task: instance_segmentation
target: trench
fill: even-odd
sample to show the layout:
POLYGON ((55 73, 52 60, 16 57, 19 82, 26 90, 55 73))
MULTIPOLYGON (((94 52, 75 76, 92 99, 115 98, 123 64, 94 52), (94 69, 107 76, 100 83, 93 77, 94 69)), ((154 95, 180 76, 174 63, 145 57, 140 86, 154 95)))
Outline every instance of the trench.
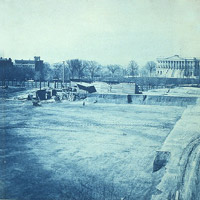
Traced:
MULTIPOLYGON (((109 184, 101 180, 102 185, 100 187, 98 178, 94 177, 91 178, 89 183, 84 181, 84 179, 80 181, 80 176, 79 178, 77 174, 77 180, 71 180, 65 179, 65 184, 62 179, 55 179, 52 174, 60 173, 60 176, 63 176, 63 172, 65 172, 65 168, 62 169, 62 165, 65 166, 68 162, 62 163, 56 162, 52 164, 59 167, 59 163, 61 168, 56 171, 49 171, 43 167, 43 163, 39 163, 38 161, 41 156, 39 151, 38 155, 36 150, 34 155, 32 151, 32 153, 28 153, 29 149, 23 147, 23 144, 28 143, 31 138, 29 134, 33 128, 36 132, 36 128, 29 125, 26 130, 30 132, 26 135, 30 138, 25 138, 28 140, 23 140, 23 136, 19 134, 19 137, 16 137, 15 131, 17 127, 8 127, 6 135, 7 135, 7 140, 9 135, 14 138, 10 138, 11 144, 16 142, 16 146, 13 146, 10 150, 18 148, 18 154, 14 157, 8 157, 6 163, 7 161, 7 167, 4 169, 8 169, 17 163, 19 165, 12 171, 7 171, 6 174, 8 177, 11 176, 11 182, 9 186, 5 191, 5 193, 1 198, 13 198, 24 199, 24 196, 26 196, 26 199, 42 199, 46 200, 48 197, 48 200, 55 199, 78 199, 78 200, 82 199, 86 200, 97 199, 103 199, 104 196, 109 197, 106 199, 118 199, 124 196, 127 191, 127 187, 124 187, 126 190, 120 192, 120 188, 114 187, 113 183, 109 184), (97 188, 92 191, 91 188, 96 184, 97 188), (78 190, 79 196, 75 196, 78 190), (27 153, 23 154, 22 151, 27 151, 27 153), (49 194, 49 187, 52 190, 49 194), (9 131, 13 131, 11 135, 9 131), (41 198, 41 194, 43 195, 41 198)), ((135 180, 133 177, 132 181, 135 181, 135 185, 129 187, 132 187, 128 193, 127 199, 131 200, 133 196, 137 199, 149 199, 152 193, 151 191, 144 191, 144 187, 145 181, 143 183, 143 180, 145 177, 140 176, 142 177, 135 180)), ((73 113, 66 114, 62 115, 63 108, 59 108, 58 103, 53 105, 55 106, 53 113, 54 114, 58 113, 55 110, 59 109, 59 114, 63 119, 67 118, 67 117, 71 119, 70 123, 76 128, 78 123, 82 124, 87 118, 83 118, 83 116, 72 119, 71 118, 71 115, 73 115, 74 111, 82 112, 83 107, 77 109, 76 104, 73 108, 73 113), (76 121, 76 123, 71 123, 72 122, 76 121)), ((148 96, 144 98, 143 96, 132 97, 133 102, 132 103, 133 105, 135 100, 139 97, 139 103, 146 101, 146 104, 149 105, 148 102, 156 103, 156 105, 165 104, 166 100, 162 102, 162 98, 157 97, 148 99, 148 96)), ((133 122, 131 122, 130 128, 123 122, 122 126, 126 127, 129 131, 127 135, 122 135, 122 146, 126 146, 124 144, 125 143, 129 144, 129 137, 133 131, 133 122)), ((42 114, 41 117, 42 121, 40 126, 47 125, 44 121, 50 118, 45 118, 45 114, 41 113, 45 110, 39 110, 40 108, 35 109, 34 118, 34 122, 38 122, 37 118, 37 114, 42 114)), ((142 120, 149 108, 149 112, 152 112, 149 106, 142 106, 143 110, 142 109, 143 114, 139 113, 142 110, 138 109, 137 118, 138 120, 138 115, 142 115, 140 117, 142 120)), ((107 126, 105 126, 104 121, 101 121, 102 118, 106 116, 102 115, 99 119, 98 123, 100 123, 99 127, 103 126, 107 131, 107 136, 114 134, 109 133, 110 129, 107 129, 107 126)), ((60 151, 51 144, 50 148, 47 147, 48 152, 49 151, 54 148, 57 151, 52 151, 53 158, 55 158, 59 155, 60 151)), ((66 126, 67 119, 63 121, 59 118, 57 126, 62 128, 66 126)), ((154 145, 160 137, 160 135, 156 136, 150 134, 150 138, 152 141, 152 145, 154 145)), ((110 112, 111 119, 113 119, 113 116, 117 114, 119 110, 117 110, 117 113, 112 113, 112 108, 106 108, 106 111, 110 112)), ((127 104, 127 95, 119 98, 118 101, 120 103, 125 101, 127 104)), ((142 142, 147 141, 148 138, 144 137, 144 133, 141 133, 140 137, 142 142)), ((131 162, 131 167, 134 163, 134 159, 137 155, 139 151, 136 151, 135 155, 133 154, 131 162)), ((38 138, 38 142, 43 143, 45 149, 45 141, 42 137, 38 138)), ((46 106, 46 114, 52 114, 49 110, 50 110, 51 106, 46 106)), ((60 139, 56 141, 57 137, 49 141, 55 144, 55 143, 60 141, 60 139)), ((48 135, 55 134, 48 126, 48 135)), ((22 123, 16 125, 22 129, 26 126, 22 123)), ((109 151, 102 155, 99 156, 100 159, 101 156, 105 159, 105 155, 110 155, 109 151)), ((121 135, 121 128, 116 125, 116 133, 118 130, 121 135)), ((168 101, 172 103, 169 105, 174 105, 172 100, 167 96, 168 101)), ((67 143, 68 139, 72 138, 73 134, 68 138, 66 138, 66 142, 69 146, 71 143, 67 143)), ((97 105, 96 108, 96 113, 102 107, 97 105)), ((134 106, 132 112, 129 112, 130 115, 138 108, 134 106)), ((91 105, 91 109, 88 114, 94 112, 94 110, 91 105)), ((116 115, 116 119, 120 120, 124 119, 116 115)), ((120 147, 119 146, 119 142, 117 139, 116 148, 120 147)), ((130 150, 125 147, 125 148, 124 155, 128 154, 125 151, 130 150)), ((49 164, 47 160, 47 163, 45 159, 41 159, 44 163, 49 164)), ((96 128, 96 124, 95 118, 93 124, 96 128)), ((145 124, 149 129, 154 127, 148 127, 149 123, 145 124)), ((121 149, 119 149, 119 155, 122 155, 121 149)), ((112 142, 114 143, 116 138, 114 136, 112 142)), ((162 109, 162 106, 158 106, 157 110, 158 109, 162 109)), ((111 173, 114 169, 114 164, 111 169, 111 173)), ((94 134, 97 139, 99 133, 98 134, 94 134)), ((87 103, 84 108, 86 111, 87 107, 87 103)), ((151 164, 148 158, 148 163, 149 161, 148 167, 151 164)), ((155 109, 151 115, 156 113, 155 109)), ((66 160, 71 158, 71 154, 70 157, 65 158, 66 160)), ((179 111, 185 108, 178 108, 179 111)), ((109 163, 112 156, 110 156, 108 163, 109 163)), ((33 147, 37 149, 37 144, 33 147)), ((103 110, 98 113, 106 112, 103 110)), ((71 166, 74 170, 75 165, 71 166)), ((93 157, 97 160, 98 160, 98 157, 93 157)), ((4 177, 4 181, 6 182, 6 177, 4 177)), ((128 115, 127 120, 131 117, 128 115)), ((88 152, 87 154, 86 161, 88 158, 88 152)), ((146 183, 150 184, 147 179, 146 183)), ((179 105, 184 107, 182 103, 179 105)), ((140 128, 135 126, 137 130, 140 128)), ((20 129, 18 129, 18 133, 20 133, 20 129)), ((10 153, 6 152, 6 156, 10 153)), ((5 166, 2 162, 1 166, 5 166)), ((48 117, 54 116, 53 115, 49 115, 48 117)), ((61 133, 60 134, 61 136, 65 136, 61 133)), ((99 164, 102 161, 99 159, 99 164)), ((69 110, 71 108, 67 105, 69 110)), ((173 126, 171 122, 170 127, 173 126)), ((140 133, 134 132, 138 135, 140 133)), ((134 145, 130 143, 131 147, 134 145)), ((96 168, 99 166, 97 165, 94 167, 96 168)), ((25 115, 22 117, 27 118, 25 115)), ((79 136, 83 135, 82 132, 79 136)), ((173 109, 172 107, 167 109, 173 109)), ((101 129, 98 129, 100 133, 101 129)), ((86 139, 83 136, 82 139, 86 139)), ((34 145, 34 139, 32 143, 34 145)), ((87 141, 87 144, 91 143, 87 141)), ((84 148, 84 150, 86 146, 86 142, 84 148)), ((66 152, 64 153, 68 154, 67 150, 66 152)), ((142 161, 139 158, 138 161, 142 161)), ((139 173, 133 171, 133 173, 139 173)), ((92 116, 91 114, 91 119, 93 119, 92 116)), ((118 123, 113 120, 116 124, 118 123)), ((89 174, 85 174, 88 176, 89 177, 89 174)), ((157 126, 159 125, 155 124, 157 128, 157 126)), ((118 160, 115 162, 118 163, 118 160)), ((150 144, 146 144, 147 146, 150 144)), ((126 166, 124 163, 124 167, 126 166)), ((134 151, 134 149, 131 150, 134 151)))

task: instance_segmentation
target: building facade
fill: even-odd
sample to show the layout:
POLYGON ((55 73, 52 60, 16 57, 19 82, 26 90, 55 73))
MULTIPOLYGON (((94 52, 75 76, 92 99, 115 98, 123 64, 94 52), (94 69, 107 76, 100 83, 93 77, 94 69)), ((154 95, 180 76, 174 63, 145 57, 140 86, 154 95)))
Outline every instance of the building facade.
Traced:
POLYGON ((200 59, 194 58, 183 58, 178 55, 174 55, 174 56, 166 58, 157 58, 156 76, 160 77, 173 78, 197 78, 199 77, 200 69, 200 59))
POLYGON ((34 59, 35 60, 22 60, 24 59, 19 60, 15 60, 14 64, 15 66, 23 69, 27 68, 31 69, 35 72, 35 76, 34 78, 38 80, 43 80, 44 78, 44 65, 43 60, 41 60, 39 56, 35 56, 34 59))
POLYGON ((1 81, 10 80, 12 77, 12 73, 11 73, 13 69, 13 63, 10 57, 9 59, 6 58, 2 58, 1 56, 0 61, 0 79, 1 81))
POLYGON ((22 60, 15 60, 14 65, 17 67, 28 67, 34 69, 36 71, 38 71, 42 70, 43 64, 43 60, 40 60, 40 57, 36 56, 35 55, 34 60, 26 60, 20 59, 22 60))

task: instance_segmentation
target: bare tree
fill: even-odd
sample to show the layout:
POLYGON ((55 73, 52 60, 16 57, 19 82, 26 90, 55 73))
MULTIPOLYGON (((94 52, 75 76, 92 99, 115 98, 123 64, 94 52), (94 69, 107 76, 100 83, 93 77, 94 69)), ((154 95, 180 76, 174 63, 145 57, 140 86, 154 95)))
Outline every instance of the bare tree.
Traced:
POLYGON ((38 73, 36 72, 38 71, 35 72, 35 70, 29 67, 23 67, 22 72, 23 75, 25 80, 33 79, 35 77, 35 73, 38 73))
POLYGON ((128 68, 128 73, 130 76, 134 76, 133 77, 138 75, 139 73, 138 74, 139 70, 139 67, 137 63, 133 60, 132 59, 129 63, 128 68))
POLYGON ((70 74, 70 78, 74 78, 76 73, 76 66, 78 62, 78 59, 73 59, 75 60, 70 60, 66 61, 68 69, 70 74))
POLYGON ((149 73, 150 78, 151 77, 153 73, 154 74, 156 70, 156 63, 153 61, 148 61, 145 66, 149 73))
POLYGON ((53 78, 53 70, 50 65, 50 64, 45 62, 44 65, 44 70, 43 68, 44 76, 44 80, 47 81, 54 79, 53 78))
POLYGON ((145 68, 147 67, 143 67, 139 69, 139 73, 141 77, 147 77, 148 75, 148 70, 145 68))
POLYGON ((123 76, 127 76, 128 74, 128 70, 123 68, 122 71, 123 76))
POLYGON ((67 63, 69 72, 70 72, 71 78, 75 78, 76 75, 78 78, 82 78, 84 75, 84 71, 85 69, 88 65, 87 61, 85 61, 77 59, 71 59, 73 60, 69 60, 65 62, 67 63))
POLYGON ((56 63, 58 64, 54 64, 53 67, 53 78, 56 79, 61 79, 62 77, 62 71, 63 65, 60 63, 56 63))
POLYGON ((117 71, 121 68, 117 65, 108 65, 107 67, 110 72, 111 72, 112 76, 113 78, 114 76, 114 75, 116 72, 117 71))
POLYGON ((84 75, 84 71, 88 66, 88 61, 83 60, 79 60, 80 62, 80 66, 79 64, 77 69, 78 77, 78 78, 82 78, 84 75))
POLYGON ((87 71, 88 70, 89 71, 91 79, 93 80, 95 75, 99 70, 100 72, 101 67, 97 62, 93 61, 88 61, 87 71))

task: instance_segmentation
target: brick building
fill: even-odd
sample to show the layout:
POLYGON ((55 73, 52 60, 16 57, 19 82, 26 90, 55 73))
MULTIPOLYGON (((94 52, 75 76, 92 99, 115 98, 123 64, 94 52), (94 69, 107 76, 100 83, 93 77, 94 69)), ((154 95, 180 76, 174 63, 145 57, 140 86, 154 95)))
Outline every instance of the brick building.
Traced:
POLYGON ((24 66, 24 68, 28 67, 29 68, 34 70, 32 71, 34 71, 36 75, 35 78, 39 80, 39 79, 43 80, 44 78, 44 64, 42 59, 41 61, 39 56, 35 56, 34 59, 35 60, 22 60, 24 59, 19 60, 15 60, 14 66, 15 65, 17 67, 23 68, 24 66))
POLYGON ((1 56, 0 61, 0 80, 2 81, 9 80, 13 77, 11 77, 12 73, 11 72, 13 67, 13 63, 10 57, 9 59, 6 58, 2 58, 1 56))

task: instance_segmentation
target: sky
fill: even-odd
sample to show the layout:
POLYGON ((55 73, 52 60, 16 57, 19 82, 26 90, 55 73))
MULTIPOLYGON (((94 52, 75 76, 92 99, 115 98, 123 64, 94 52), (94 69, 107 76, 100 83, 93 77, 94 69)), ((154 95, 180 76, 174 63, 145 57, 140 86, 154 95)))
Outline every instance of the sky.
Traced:
POLYGON ((200 57, 200 0, 0 0, 0 56, 15 59, 33 59, 34 56, 39 56, 46 62, 53 63, 76 58, 88 60, 94 60, 104 65, 113 64, 119 64, 125 67, 133 59, 140 65, 144 65, 148 61, 152 60, 155 61, 157 57, 167 57, 175 55, 179 55, 183 57, 200 57))

